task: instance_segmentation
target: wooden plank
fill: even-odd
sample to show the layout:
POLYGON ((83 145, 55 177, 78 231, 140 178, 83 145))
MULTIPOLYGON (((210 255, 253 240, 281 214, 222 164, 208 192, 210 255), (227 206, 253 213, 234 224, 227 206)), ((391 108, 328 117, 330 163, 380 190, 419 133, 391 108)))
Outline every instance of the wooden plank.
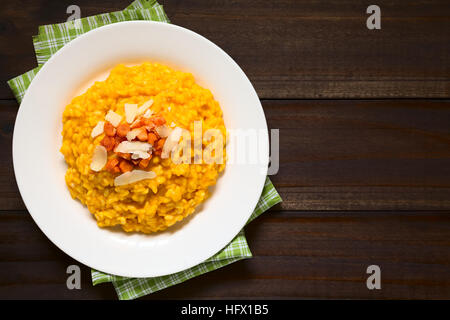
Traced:
MULTIPOLYGON (((248 75, 261 98, 448 98, 450 93, 450 43, 449 39, 450 19, 450 8, 447 0, 425 1, 378 1, 382 14, 382 30, 370 30, 366 29, 366 15, 367 1, 327 1, 301 2, 293 0, 270 1, 254 0, 235 2, 219 1, 165 1, 163 3, 172 22, 196 31, 216 43, 232 56, 248 75)), ((43 0, 37 0, 24 6, 22 2, 8 1, 0 13, 0 65, 1 73, 0 99, 13 97, 3 82, 35 66, 34 52, 31 43, 31 36, 35 34, 38 25, 63 21, 67 18, 66 9, 72 2, 68 0, 49 3, 43 0)), ((78 2, 83 16, 122 9, 131 1, 92 1, 83 0, 78 2)))
MULTIPOLYGON (((271 212, 263 215, 247 227, 246 234, 254 257, 215 271, 146 297, 146 299, 177 298, 203 299, 208 298, 302 298, 395 298, 402 299, 417 298, 450 299, 450 212, 407 212, 394 215, 390 212, 271 212), (366 267, 373 264, 380 265, 382 289, 370 291, 366 287, 366 267)), ((67 265, 78 263, 57 249, 40 231, 28 215, 17 213, 3 213, 0 217, 0 257, 0 298, 89 298, 93 299, 114 298, 114 292, 110 283, 92 287, 88 267, 82 267, 82 289, 70 291, 65 287, 67 265)))
MULTIPOLYGON (((377 101, 343 101, 339 100, 321 101, 279 101, 267 100, 263 104, 270 129, 280 128, 280 171, 271 178, 284 200, 278 209, 283 210, 429 210, 450 209, 450 101, 391 100, 377 101)), ((0 145, 3 151, 0 155, 0 207, 4 210, 25 210, 17 188, 12 168, 11 143, 14 118, 17 111, 17 104, 13 101, 0 101, 0 145)))

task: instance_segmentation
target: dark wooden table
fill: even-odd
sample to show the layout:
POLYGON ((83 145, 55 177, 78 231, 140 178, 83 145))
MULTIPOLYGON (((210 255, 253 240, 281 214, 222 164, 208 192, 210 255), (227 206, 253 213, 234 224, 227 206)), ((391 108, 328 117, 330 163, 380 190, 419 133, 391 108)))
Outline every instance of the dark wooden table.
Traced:
MULTIPOLYGON (((216 43, 232 56, 248 75, 261 99, 270 128, 280 128, 280 171, 271 178, 285 201, 250 224, 246 230, 254 258, 240 262, 146 297, 150 299, 171 298, 422 298, 450 298, 450 4, 448 0, 422 1, 375 1, 381 8, 381 30, 368 30, 366 8, 371 2, 354 0, 314 1, 281 0, 263 1, 177 1, 161 0, 172 22, 198 32, 216 43), (381 290, 368 290, 366 286, 366 267, 374 264, 381 267, 381 290)), ((18 1, 8 0, 0 6, 0 225, 0 298, 74 298, 91 299, 116 298, 111 284, 91 286, 89 267, 82 267, 82 290, 66 289, 66 267, 76 262, 54 246, 35 225, 22 202, 13 174, 11 144, 14 121, 19 106, 4 82, 36 65, 31 39, 39 25, 65 21, 69 4, 79 4, 83 16, 124 9, 132 0, 102 0, 18 1)))

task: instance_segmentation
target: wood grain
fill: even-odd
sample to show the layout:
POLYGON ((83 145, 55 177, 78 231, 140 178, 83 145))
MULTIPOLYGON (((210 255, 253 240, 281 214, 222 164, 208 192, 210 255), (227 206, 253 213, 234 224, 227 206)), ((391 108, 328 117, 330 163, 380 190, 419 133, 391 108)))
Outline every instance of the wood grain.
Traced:
MULTIPOLYGON (((382 11, 382 30, 370 30, 366 28, 366 1, 346 0, 334 1, 258 0, 238 1, 168 1, 162 1, 172 22, 200 33, 220 46, 235 59, 249 77, 261 98, 447 98, 450 92, 450 8, 447 0, 425 1, 377 1, 382 11)), ((9 1, 3 5, 0 14, 0 61, 1 77, 0 98, 12 98, 11 93, 3 82, 35 66, 35 61, 31 38, 36 32, 38 25, 67 20, 66 7, 73 3, 69 0, 55 1, 34 0, 21 2, 9 1)), ((131 1, 113 1, 109 0, 93 1, 77 1, 83 16, 123 9, 131 1)))
MULTIPOLYGON (((280 129, 280 170, 272 179, 284 200, 279 209, 286 210, 429 210, 450 209, 450 101, 412 101, 396 100, 368 101, 359 100, 345 101, 310 101, 306 100, 280 101, 268 100, 262 102, 270 129, 280 129)), ((0 145, 4 151, 0 156, 0 207, 4 210, 25 210, 14 179, 11 157, 11 142, 14 118, 17 111, 17 104, 13 101, 0 101, 0 145)))
POLYGON ((264 101, 263 105, 270 128, 280 128, 280 172, 271 178, 283 196, 282 208, 292 210, 384 210, 429 209, 450 208, 450 105, 448 101, 423 101, 384 100, 380 101, 264 101))
MULTIPOLYGON (((146 297, 145 299, 173 298, 178 299, 235 298, 362 298, 366 299, 395 298, 403 299, 418 298, 450 298, 450 212, 411 212, 395 215, 389 212, 281 212, 273 211, 265 214, 250 224, 246 233, 254 258, 239 262, 146 297), (366 287, 366 268, 373 264, 379 265, 382 273, 382 290, 369 291, 366 287)), ((69 291, 65 286, 67 265, 78 263, 67 256, 50 243, 40 231, 29 216, 17 213, 3 212, 0 221, 0 257, 0 298, 37 298, 92 299, 115 298, 112 286, 106 283, 92 288, 88 267, 82 267, 82 289, 69 291)))

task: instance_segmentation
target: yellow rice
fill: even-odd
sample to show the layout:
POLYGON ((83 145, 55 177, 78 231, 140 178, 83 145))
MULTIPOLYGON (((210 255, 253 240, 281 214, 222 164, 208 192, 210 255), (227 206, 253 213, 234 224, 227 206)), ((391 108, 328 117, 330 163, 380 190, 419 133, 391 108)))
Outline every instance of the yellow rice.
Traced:
POLYGON ((95 138, 91 138, 91 131, 99 121, 103 121, 106 114, 110 109, 124 116, 124 103, 134 103, 140 105, 150 99, 155 100, 151 110, 162 115, 169 125, 173 123, 177 126, 188 130, 193 134, 193 121, 202 121, 203 132, 211 128, 219 129, 225 138, 226 132, 222 116, 222 110, 210 91, 197 85, 192 74, 176 71, 164 65, 153 63, 145 63, 137 66, 129 67, 122 65, 116 66, 105 81, 95 83, 83 94, 74 98, 63 113, 63 143, 61 149, 68 166, 65 178, 72 197, 81 201, 91 211, 100 227, 110 227, 118 225, 128 232, 137 232, 150 233, 166 229, 194 212, 195 208, 208 197, 208 188, 216 183, 220 172, 224 170, 226 164, 174 164, 171 159, 162 159, 156 156, 152 158, 148 168, 157 174, 156 179, 148 179, 124 186, 114 187, 114 175, 106 171, 93 172, 90 167, 93 152, 104 136, 103 134, 95 138))

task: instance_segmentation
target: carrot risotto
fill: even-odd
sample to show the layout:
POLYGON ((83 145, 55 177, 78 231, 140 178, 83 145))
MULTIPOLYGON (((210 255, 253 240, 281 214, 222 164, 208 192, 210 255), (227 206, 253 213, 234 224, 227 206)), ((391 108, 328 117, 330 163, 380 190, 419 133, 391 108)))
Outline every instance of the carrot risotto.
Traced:
MULTIPOLYGON (((63 143, 61 149, 68 167, 65 177, 66 183, 73 198, 81 201, 96 218, 99 227, 121 226, 124 231, 149 233, 164 230, 194 212, 195 208, 208 197, 208 187, 214 185, 225 166, 224 162, 194 162, 194 150, 189 156, 189 161, 174 161, 175 146, 184 146, 193 151, 191 141, 186 138, 194 134, 195 123, 201 123, 201 134, 210 129, 217 129, 224 138, 226 134, 221 108, 210 91, 197 85, 192 74, 176 71, 162 64, 146 63, 132 67, 117 65, 105 81, 95 83, 83 94, 74 98, 63 112, 63 143)), ((204 136, 199 144, 204 147, 208 142, 204 136)), ((221 150, 225 155, 225 145, 221 150)))

